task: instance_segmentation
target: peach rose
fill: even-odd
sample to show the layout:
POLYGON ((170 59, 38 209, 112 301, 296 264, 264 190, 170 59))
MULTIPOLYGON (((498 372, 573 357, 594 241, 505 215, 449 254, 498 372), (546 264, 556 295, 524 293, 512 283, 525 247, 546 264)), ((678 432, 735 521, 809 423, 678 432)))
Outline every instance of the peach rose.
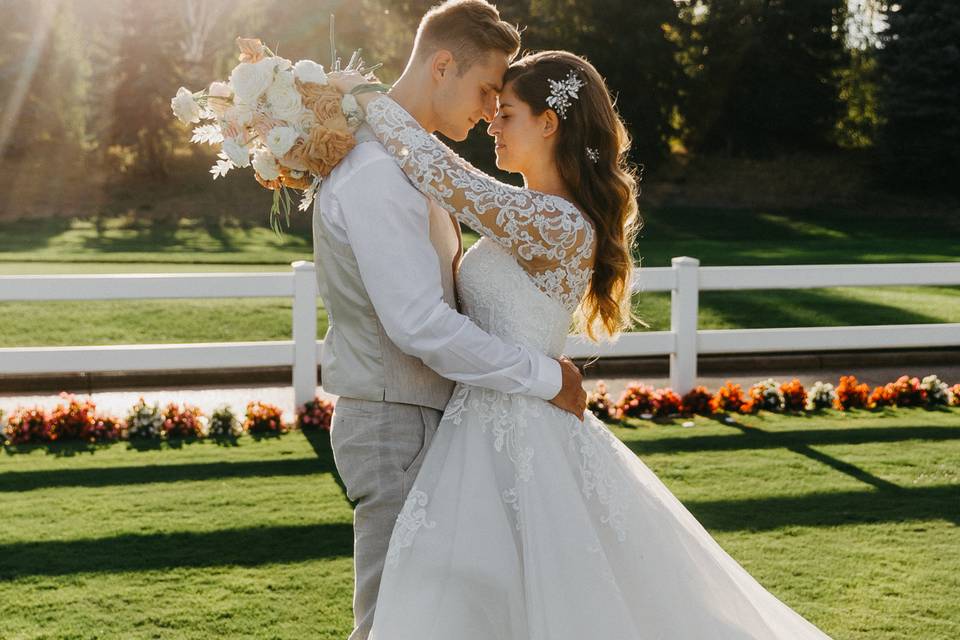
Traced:
MULTIPOLYGON (((329 121, 337 122, 342 119, 345 128, 346 121, 343 115, 341 107, 342 95, 330 85, 320 85, 316 83, 303 83, 296 80, 296 86, 302 97, 304 106, 312 112, 320 123, 326 126, 329 121)), ((338 125, 332 128, 340 128, 338 125)))
POLYGON ((236 37, 236 43, 241 52, 239 59, 240 62, 256 63, 265 57, 265 49, 260 39, 236 37))
POLYGON ((303 159, 312 173, 322 177, 328 176, 332 170, 347 154, 356 144, 355 140, 351 134, 347 132, 328 128, 322 125, 314 128, 311 132, 306 142, 303 159))

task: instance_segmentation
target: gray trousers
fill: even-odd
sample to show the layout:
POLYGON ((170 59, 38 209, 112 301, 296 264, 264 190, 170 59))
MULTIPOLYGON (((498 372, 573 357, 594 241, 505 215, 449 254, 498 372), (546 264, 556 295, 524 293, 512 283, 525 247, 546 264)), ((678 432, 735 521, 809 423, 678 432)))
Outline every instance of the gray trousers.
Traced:
POLYGON ((355 626, 348 640, 366 640, 372 625, 384 562, 394 524, 419 469, 442 416, 442 412, 428 407, 386 402, 369 401, 340 397, 336 404, 331 427, 331 442, 336 466, 350 500, 357 503, 354 512, 354 551, 355 581, 353 605, 355 626))

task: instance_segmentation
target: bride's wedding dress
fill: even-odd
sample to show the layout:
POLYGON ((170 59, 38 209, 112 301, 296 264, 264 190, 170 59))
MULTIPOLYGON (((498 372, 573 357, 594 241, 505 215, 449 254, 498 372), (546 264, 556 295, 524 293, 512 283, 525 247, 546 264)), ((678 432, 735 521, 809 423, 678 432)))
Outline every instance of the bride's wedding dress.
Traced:
MULTIPOLYGON (((827 636, 766 590, 727 554, 646 465, 589 412, 583 422, 542 400, 458 385, 394 528, 381 582, 371 640, 720 640, 823 639, 827 636)), ((367 121, 418 187, 486 236, 464 255, 457 277, 463 311, 488 332, 557 357, 563 352, 572 312, 589 281, 593 230, 576 208, 566 200, 500 184, 470 166, 422 129, 400 106, 385 96, 370 102, 367 121)))

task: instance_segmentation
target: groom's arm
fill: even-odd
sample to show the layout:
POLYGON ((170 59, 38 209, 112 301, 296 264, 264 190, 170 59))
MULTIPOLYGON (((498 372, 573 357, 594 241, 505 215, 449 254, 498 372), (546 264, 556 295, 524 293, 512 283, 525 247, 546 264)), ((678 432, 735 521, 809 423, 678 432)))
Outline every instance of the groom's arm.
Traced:
POLYGON ((410 184, 392 159, 384 154, 368 161, 340 181, 332 195, 332 205, 339 208, 337 219, 344 227, 355 256, 365 288, 388 336, 404 352, 419 358, 429 367, 448 379, 509 393, 520 393, 551 400, 560 392, 562 383, 561 365, 552 358, 521 346, 509 344, 479 328, 468 318, 450 307, 444 300, 438 257, 429 239, 429 214, 427 200, 410 184))

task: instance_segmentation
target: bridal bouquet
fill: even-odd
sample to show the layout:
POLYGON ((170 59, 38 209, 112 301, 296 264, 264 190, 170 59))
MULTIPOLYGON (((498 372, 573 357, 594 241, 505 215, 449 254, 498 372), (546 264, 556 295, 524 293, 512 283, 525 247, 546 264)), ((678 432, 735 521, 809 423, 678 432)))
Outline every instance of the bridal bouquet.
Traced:
MULTIPOLYGON (((353 94, 343 95, 328 83, 327 73, 321 65, 310 60, 291 61, 276 55, 259 40, 238 37, 236 41, 240 50, 239 63, 231 72, 228 82, 215 81, 205 90, 195 93, 182 86, 171 101, 172 113, 185 124, 197 123, 190 142, 220 145, 219 159, 210 170, 214 180, 234 168, 253 167, 255 180, 275 193, 270 215, 271 226, 280 236, 279 218, 282 207, 288 227, 291 207, 290 188, 304 191, 298 209, 305 212, 312 202, 320 183, 355 145, 354 133, 362 121, 362 113, 353 94)), ((364 69, 357 50, 344 70, 370 73, 375 67, 364 69)), ((333 73, 340 70, 340 61, 332 49, 333 73)))

